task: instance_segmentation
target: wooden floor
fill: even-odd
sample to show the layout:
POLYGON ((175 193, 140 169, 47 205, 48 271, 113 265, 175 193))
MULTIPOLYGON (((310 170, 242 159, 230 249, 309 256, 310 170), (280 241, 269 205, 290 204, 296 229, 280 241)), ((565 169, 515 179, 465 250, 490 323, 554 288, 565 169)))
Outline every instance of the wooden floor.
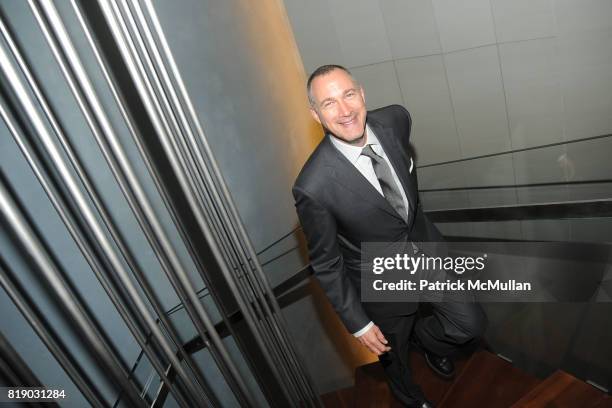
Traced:
MULTIPOLYGON (((416 382, 420 385, 428 399, 432 401, 437 408, 454 408, 475 407, 498 408, 612 408, 612 397, 598 389, 562 371, 558 371, 542 381, 520 370, 507 361, 489 352, 480 350, 471 355, 458 358, 455 362, 457 372, 453 380, 444 380, 435 375, 426 364, 422 355, 413 351, 411 355, 411 366, 416 382)), ((377 362, 357 368, 355 374, 355 386, 332 392, 321 396, 326 408, 398 408, 402 406, 391 394, 381 365, 377 362)))

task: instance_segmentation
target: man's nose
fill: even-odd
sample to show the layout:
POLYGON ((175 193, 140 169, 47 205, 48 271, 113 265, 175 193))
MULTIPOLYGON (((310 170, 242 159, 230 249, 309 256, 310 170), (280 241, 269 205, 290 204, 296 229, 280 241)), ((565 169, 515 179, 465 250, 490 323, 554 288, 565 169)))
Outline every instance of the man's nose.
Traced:
POLYGON ((338 105, 339 109, 339 114, 342 116, 346 116, 350 115, 351 111, 351 109, 349 105, 343 101, 340 101, 338 105))

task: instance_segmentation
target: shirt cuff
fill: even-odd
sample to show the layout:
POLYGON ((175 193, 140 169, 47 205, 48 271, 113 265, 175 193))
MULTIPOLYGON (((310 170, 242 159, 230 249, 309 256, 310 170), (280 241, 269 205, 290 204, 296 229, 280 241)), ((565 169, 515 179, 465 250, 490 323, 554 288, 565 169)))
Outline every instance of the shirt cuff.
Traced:
POLYGON ((359 337, 366 333, 374 324, 374 322, 370 321, 365 327, 358 331, 352 334, 354 335, 352 336, 359 337))

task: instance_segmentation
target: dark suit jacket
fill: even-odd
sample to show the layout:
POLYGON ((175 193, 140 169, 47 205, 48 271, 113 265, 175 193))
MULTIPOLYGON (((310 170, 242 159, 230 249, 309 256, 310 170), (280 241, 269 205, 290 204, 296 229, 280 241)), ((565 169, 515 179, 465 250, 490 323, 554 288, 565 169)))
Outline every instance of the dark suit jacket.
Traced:
POLYGON ((410 208, 409 219, 405 221, 341 152, 336 149, 326 135, 306 162, 293 187, 293 193, 300 222, 308 242, 310 263, 315 275, 347 329, 352 333, 361 329, 372 320, 376 322, 377 318, 412 313, 416 310, 417 304, 392 302, 384 303, 362 303, 360 299, 361 259, 361 242, 396 242, 400 241, 427 242, 441 242, 443 237, 423 213, 418 195, 416 165, 410 173, 411 156, 409 144, 411 118, 407 110, 397 104, 387 107, 368 112, 367 123, 376 135, 396 172, 408 199, 410 208))

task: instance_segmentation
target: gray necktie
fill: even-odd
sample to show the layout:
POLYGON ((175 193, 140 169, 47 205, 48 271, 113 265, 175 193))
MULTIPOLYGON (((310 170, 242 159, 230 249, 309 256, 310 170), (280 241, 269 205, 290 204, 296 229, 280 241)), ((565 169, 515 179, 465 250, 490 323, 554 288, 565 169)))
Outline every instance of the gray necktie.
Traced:
POLYGON ((407 211, 405 207, 403 199, 398 186, 394 179, 390 168, 385 159, 374 152, 371 145, 366 145, 362 150, 361 154, 368 157, 372 160, 373 169, 378 179, 384 196, 397 213, 405 220, 407 220, 407 211))

